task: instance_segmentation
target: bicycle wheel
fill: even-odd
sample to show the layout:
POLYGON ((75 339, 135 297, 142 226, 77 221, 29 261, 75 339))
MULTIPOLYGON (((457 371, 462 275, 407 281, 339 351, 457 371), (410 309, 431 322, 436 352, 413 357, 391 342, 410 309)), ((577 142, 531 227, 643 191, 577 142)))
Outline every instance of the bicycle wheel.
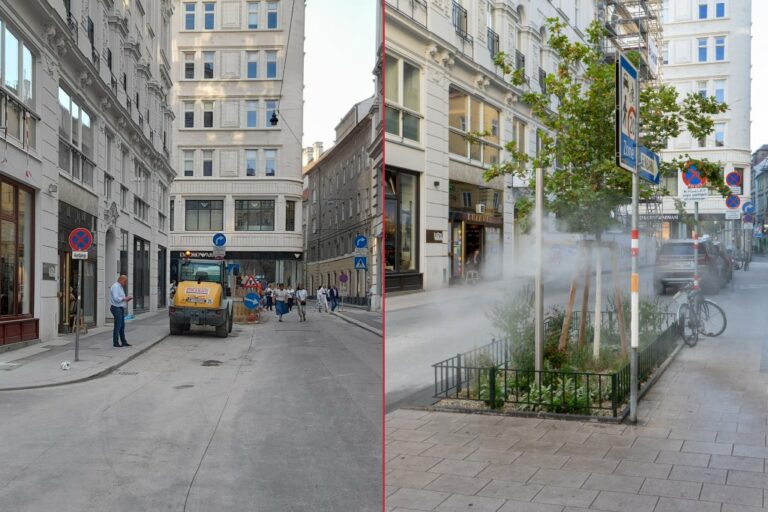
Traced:
POLYGON ((714 302, 707 299, 705 299, 698 304, 699 333, 704 336, 712 337, 716 337, 720 335, 725 331, 727 324, 727 318, 722 308, 714 302))
POLYGON ((692 347, 696 345, 698 341, 698 337, 699 333, 696 327, 697 322, 694 316, 695 314, 688 303, 684 303, 679 306, 677 315, 678 321, 678 326, 680 330, 680 334, 686 344, 692 347))

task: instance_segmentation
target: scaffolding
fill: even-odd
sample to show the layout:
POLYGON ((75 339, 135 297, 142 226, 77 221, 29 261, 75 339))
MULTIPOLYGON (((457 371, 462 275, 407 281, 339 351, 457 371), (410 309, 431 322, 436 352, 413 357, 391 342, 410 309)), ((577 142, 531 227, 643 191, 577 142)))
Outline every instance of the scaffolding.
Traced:
MULTIPOLYGON (((639 72, 641 80, 648 86, 657 86, 661 80, 663 38, 662 17, 663 0, 596 0, 597 19, 604 25, 608 35, 603 44, 603 52, 607 61, 615 63, 617 51, 626 52, 635 51, 639 54, 641 61, 639 72)), ((657 244, 661 242, 662 232, 662 200, 660 187, 654 185, 652 197, 640 201, 641 210, 638 227, 657 240, 657 244)), ((617 213, 618 219, 627 226, 631 220, 629 208, 621 208, 617 213)))

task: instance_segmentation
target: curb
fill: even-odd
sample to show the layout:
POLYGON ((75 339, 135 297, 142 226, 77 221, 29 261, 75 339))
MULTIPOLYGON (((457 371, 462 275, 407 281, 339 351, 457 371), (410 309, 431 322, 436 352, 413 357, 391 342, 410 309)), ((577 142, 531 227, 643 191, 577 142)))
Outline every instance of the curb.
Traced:
POLYGON ((13 387, 5 388, 0 388, 0 392, 27 390, 49 388, 81 383, 100 378, 105 376, 113 372, 146 352, 156 345, 170 336, 168 332, 155 341, 142 348, 127 358, 104 369, 94 374, 72 380, 55 383, 13 387))
POLYGON ((351 318, 343 314, 335 312, 331 312, 331 314, 336 316, 371 333, 375 334, 379 336, 383 336, 383 331, 375 328, 369 325, 359 321, 351 318))

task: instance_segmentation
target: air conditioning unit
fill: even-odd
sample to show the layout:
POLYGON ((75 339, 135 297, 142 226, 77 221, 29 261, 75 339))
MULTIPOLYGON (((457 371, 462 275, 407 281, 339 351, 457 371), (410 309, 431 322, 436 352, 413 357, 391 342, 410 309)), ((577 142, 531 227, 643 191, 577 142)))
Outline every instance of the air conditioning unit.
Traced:
POLYGON ((486 210, 486 205, 483 203, 480 203, 476 204, 476 213, 479 214, 484 214, 486 210))

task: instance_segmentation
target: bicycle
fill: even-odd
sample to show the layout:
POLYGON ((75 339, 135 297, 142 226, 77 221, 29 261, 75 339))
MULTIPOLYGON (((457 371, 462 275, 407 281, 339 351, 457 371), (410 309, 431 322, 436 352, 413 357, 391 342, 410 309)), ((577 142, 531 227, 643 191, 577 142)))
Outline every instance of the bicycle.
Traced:
POLYGON ((681 336, 686 344, 692 347, 696 345, 700 335, 708 337, 717 337, 725 331, 727 324, 727 318, 722 308, 714 302, 704 297, 700 289, 694 287, 693 283, 688 283, 675 294, 674 299, 681 302, 677 312, 678 325, 681 336))

